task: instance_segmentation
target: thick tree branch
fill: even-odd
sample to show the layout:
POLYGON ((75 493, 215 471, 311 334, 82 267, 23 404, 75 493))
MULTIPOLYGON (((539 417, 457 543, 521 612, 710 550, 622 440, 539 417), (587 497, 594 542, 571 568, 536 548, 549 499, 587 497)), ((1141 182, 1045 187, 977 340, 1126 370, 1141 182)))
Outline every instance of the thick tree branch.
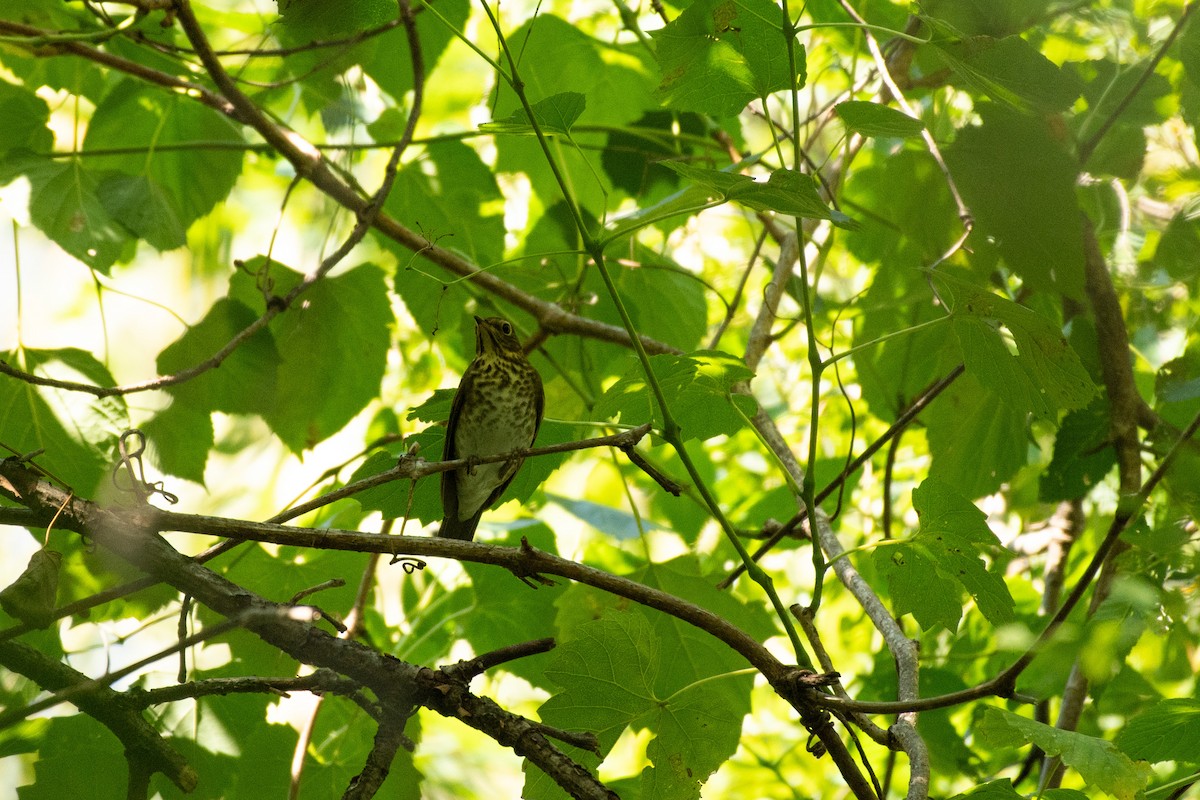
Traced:
MULTIPOLYGON (((612 799, 615 795, 551 744, 534 723, 505 710, 489 700, 472 695, 464 684, 454 685, 436 671, 408 664, 354 641, 338 639, 310 623, 290 618, 290 607, 267 600, 181 555, 156 533, 157 512, 149 506, 123 512, 103 509, 92 503, 70 497, 19 462, 11 459, 0 462, 0 494, 49 517, 62 507, 57 527, 86 534, 102 547, 225 616, 244 622, 244 627, 302 663, 329 668, 372 690, 387 714, 420 705, 458 719, 522 754, 574 797, 612 799)), ((395 540, 409 537, 378 537, 395 540)))
MULTIPOLYGON (((197 786, 198 775, 180 753, 170 746, 142 715, 135 703, 131 705, 125 695, 106 686, 92 686, 72 696, 71 702, 110 730, 121 742, 127 753, 136 754, 136 760, 153 771, 162 773, 183 791, 190 792, 197 786)), ((45 689, 54 692, 66 691, 93 683, 89 677, 27 645, 8 641, 0 642, 0 664, 13 673, 23 675, 45 689)), ((132 758, 129 769, 135 769, 132 758)))
MULTIPOLYGON (((57 527, 84 533, 128 561, 224 615, 236 615, 252 608, 265 612, 282 608, 236 585, 176 552, 156 533, 171 530, 315 548, 423 556, 439 556, 501 566, 519 576, 553 574, 584 583, 666 613, 709 633, 737 652, 762 673, 781 696, 796 708, 804 722, 821 740, 845 776, 862 775, 833 727, 823 722, 813 692, 800 679, 802 672, 777 660, 760 642, 717 614, 666 592, 525 546, 518 548, 490 546, 478 543, 425 537, 393 536, 323 529, 318 530, 165 512, 148 506, 123 511, 102 509, 91 502, 72 497, 41 479, 20 461, 9 459, 0 463, 0 494, 37 511, 46 520, 59 512, 57 527)), ((352 641, 339 640, 313 626, 287 619, 272 619, 266 624, 257 613, 244 626, 301 662, 330 668, 370 688, 384 703, 429 705, 439 699, 419 692, 421 671, 352 641)), ((511 714, 505 732, 480 727, 504 744, 511 730, 520 730, 521 748, 531 748, 531 760, 558 781, 561 776, 551 771, 563 758, 528 721, 511 714)), ((482 709, 495 707, 486 719, 508 713, 481 697, 469 701, 476 711, 460 718, 472 727, 482 724, 482 709)), ((447 691, 444 677, 435 694, 447 691)))

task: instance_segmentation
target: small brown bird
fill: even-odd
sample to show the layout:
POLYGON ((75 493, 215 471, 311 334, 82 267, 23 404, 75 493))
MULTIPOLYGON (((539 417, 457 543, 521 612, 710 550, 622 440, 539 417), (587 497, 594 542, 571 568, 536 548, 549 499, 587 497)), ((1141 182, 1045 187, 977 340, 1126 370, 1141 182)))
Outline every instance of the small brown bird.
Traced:
MULTIPOLYGON (((499 316, 485 319, 476 316, 476 356, 463 375, 453 401, 447 427, 444 460, 496 455, 530 447, 534 442, 543 415, 544 394, 539 374, 526 357, 510 323, 499 316)), ((524 458, 515 458, 508 461, 474 465, 442 473, 441 492, 444 516, 437 536, 471 541, 482 513, 498 499, 520 468, 524 458)))

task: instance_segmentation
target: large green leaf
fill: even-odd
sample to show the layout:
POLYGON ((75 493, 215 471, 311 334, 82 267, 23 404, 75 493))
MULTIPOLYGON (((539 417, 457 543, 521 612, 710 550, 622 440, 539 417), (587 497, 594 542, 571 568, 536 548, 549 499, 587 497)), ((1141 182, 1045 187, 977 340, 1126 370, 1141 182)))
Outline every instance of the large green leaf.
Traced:
POLYGON ((3 162, 9 151, 21 149, 37 153, 47 153, 53 146, 53 135, 46 125, 49 119, 49 108, 44 100, 22 87, 0 80, 0 119, 7 121, 0 128, 0 177, 7 173, 3 162))
MULTIPOLYGON (((385 206, 388 213, 442 247, 459 252, 481 267, 490 266, 502 258, 504 250, 503 198, 493 173, 470 147, 458 141, 449 140, 428 145, 428 159, 407 165, 399 173, 385 206)), ((434 293, 426 300, 423 291, 441 291, 441 285, 420 272, 410 272, 396 276, 396 287, 411 311, 428 330, 433 325, 424 321, 432 316, 434 293)), ((436 269, 425 265, 418 265, 424 271, 436 269)), ((438 271, 436 278, 451 277, 438 271)))
POLYGON ((925 630, 941 625, 952 631, 957 629, 962 610, 960 594, 964 588, 982 613, 995 626, 1013 619, 1014 601, 1004 581, 998 560, 1003 560, 1004 551, 986 523, 986 516, 950 485, 930 478, 913 491, 913 504, 920 518, 920 528, 913 538, 890 547, 880 547, 875 552, 875 565, 886 578, 897 613, 912 613, 925 630), (980 555, 989 556, 993 562, 989 569, 980 555))
POLYGON ((1058 409, 1072 410, 1084 407, 1094 396, 1096 389, 1093 380, 1059 328, 1053 323, 1030 309, 967 282, 941 275, 951 287, 954 297, 954 329, 958 337, 967 371, 996 392, 1016 408, 1045 418, 1058 409), (1011 334, 1017 350, 1015 357, 1011 355, 994 326, 998 323, 1003 325, 1011 334))
MULTIPOLYGON (((642 795, 651 798, 698 798, 701 785, 736 748, 743 718, 748 711, 748 681, 740 678, 698 683, 688 673, 663 659, 689 659, 693 666, 712 675, 713 663, 705 659, 713 650, 681 652, 676 644, 697 644, 708 636, 684 625, 684 640, 662 641, 643 612, 632 610, 623 613, 608 611, 599 619, 579 625, 556 649, 545 675, 562 689, 543 704, 539 713, 544 722, 569 729, 591 731, 598 736, 602 753, 607 753, 625 728, 647 729, 655 736, 646 749, 653 766, 642 772, 642 795)), ((557 796, 549 792, 535 796, 557 796)))
POLYGON ((95 111, 82 146, 85 152, 90 152, 89 165, 118 173, 102 181, 98 191, 118 220, 160 250, 183 245, 182 232, 226 198, 241 173, 243 137, 225 116, 179 94, 146 94, 140 82, 130 80, 117 84, 95 111), (138 152, 106 155, 96 152, 135 147, 138 152))
POLYGON ((532 117, 522 108, 516 110, 508 118, 495 120, 480 125, 481 130, 499 134, 534 134, 534 122, 544 134, 557 134, 569 136, 572 127, 584 111, 586 104, 586 97, 578 92, 561 92, 531 104, 532 117))
POLYGON ((29 214, 31 221, 49 238, 71 255, 93 268, 106 273, 129 242, 128 233, 110 213, 99 197, 100 176, 81 159, 72 158, 54 162, 44 162, 31 171, 27 170, 31 185, 29 214))
POLYGON ((1059 68, 1019 35, 998 39, 982 36, 963 41, 939 46, 937 51, 954 73, 958 83, 974 89, 996 101, 1019 109, 1046 113, 1066 111, 1084 88, 1074 73, 1059 68))
POLYGON ((795 70, 790 68, 785 38, 780 28, 782 20, 780 8, 767 0, 698 0, 654 35, 662 78, 658 91, 666 107, 721 117, 737 114, 751 101, 791 87, 793 78, 801 87, 805 80, 804 49, 799 43, 794 44, 795 70))
POLYGON ((1033 288, 1056 291, 1081 300, 1083 296, 1083 240, 1082 215, 1074 192, 1080 167, 1043 120, 994 105, 982 105, 977 108, 983 124, 963 130, 944 156, 977 223, 976 235, 992 237, 1006 263, 1033 288))
MULTIPOLYGON (((746 425, 742 414, 753 415, 754 400, 741 395, 730 395, 732 385, 752 376, 752 372, 739 360, 727 354, 711 351, 700 351, 686 356, 662 355, 650 357, 650 362, 674 418, 679 425, 684 440, 697 439, 702 441, 723 434, 732 434, 746 425)), ((657 429, 662 427, 662 417, 640 364, 633 363, 623 378, 613 385, 596 404, 595 413, 601 418, 617 416, 623 423, 636 426, 651 420, 657 429)))
POLYGON ((878 137, 895 137, 906 138, 919 136, 925 127, 923 122, 895 109, 876 103, 861 101, 844 101, 833 108, 849 129, 865 136, 878 137))
POLYGON ((976 730, 976 734, 992 745, 1008 747, 1035 744, 1048 755, 1061 757, 1063 763, 1077 771, 1089 787, 1103 791, 1122 800, 1131 800, 1142 795, 1150 775, 1149 764, 1135 763, 1110 742, 1076 732, 1063 730, 1025 718, 1004 710, 992 707, 985 710, 976 730))
MULTIPOLYGON (((97 398, 89 394, 48 387, 35 387, 6 375, 0 375, 0 440, 23 456, 45 450, 34 459, 36 463, 64 482, 80 496, 90 496, 103 476, 115 462, 116 442, 120 432, 129 427, 128 409, 123 397, 97 398)), ((72 347, 52 350, 23 349, 17 353, 0 353, 0 358, 15 367, 39 376, 109 387, 116 385, 112 375, 91 353, 72 347)))
MULTIPOLYGON (((280 363, 273 383, 279 400, 259 412, 279 437, 296 454, 334 434, 378 396, 386 360, 393 317, 382 271, 373 264, 363 263, 346 272, 316 281, 292 307, 273 321, 271 328, 280 363)), ((231 282, 231 297, 249 305, 263 306, 262 294, 245 271, 237 273, 231 282)), ((268 273, 277 293, 285 293, 302 276, 274 263, 268 273)))
POLYGON ((979 497, 995 491, 1027 463, 1029 452, 1027 412, 1004 401, 999 394, 983 386, 970 374, 961 377, 921 415, 927 426, 926 434, 933 459, 929 474, 953 485, 965 497, 979 497))
POLYGON ((1200 700, 1193 698, 1169 698, 1161 701, 1133 718, 1118 733, 1115 743, 1123 752, 1132 758, 1153 763, 1172 761, 1191 763, 1200 763, 1200 700))

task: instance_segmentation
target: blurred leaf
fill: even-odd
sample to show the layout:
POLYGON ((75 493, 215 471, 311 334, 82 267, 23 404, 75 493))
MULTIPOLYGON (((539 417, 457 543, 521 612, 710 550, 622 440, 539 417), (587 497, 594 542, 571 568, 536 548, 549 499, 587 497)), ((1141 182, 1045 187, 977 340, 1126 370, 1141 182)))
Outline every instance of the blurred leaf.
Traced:
POLYGON ((986 0, 926 0, 921 6, 922 15, 927 15, 926 20, 940 27, 953 30, 960 35, 976 35, 983 34, 998 37, 1020 32, 1045 15, 1056 4, 1051 0, 1012 0, 999 4, 986 0))
POLYGON ((955 795, 951 800, 1024 800, 1024 796, 1015 790, 1010 779, 1004 778, 985 783, 965 793, 955 795))
MULTIPOLYGON (((1200 220, 1191 218, 1184 214, 1178 214, 1172 218, 1163 233, 1154 254, 1154 264, 1165 270, 1173 279, 1184 282, 1193 281, 1200 273, 1200 220)), ((1199 30, 1200 26, 1192 26, 1199 30)))
POLYGON ((32 92, 22 87, 0 80, 0 118, 7 121, 0 129, 0 176, 7 172, 2 163, 10 151, 21 149, 41 154, 50 151, 53 146, 53 135, 47 126, 50 112, 46 102, 32 92))
POLYGON ((946 150, 945 158, 977 223, 976 238, 992 237, 1002 257, 1032 288, 1062 293, 1077 300, 1083 297, 1083 239, 1081 213, 1075 193, 1079 167, 1061 142, 1043 121, 994 105, 977 106, 983 124, 962 130, 953 145, 946 150))
POLYGON ((126 794, 127 765, 122 744, 112 732, 86 715, 79 714, 51 720, 41 744, 34 767, 34 782, 18 788, 16 794, 23 800, 61 800, 68 797, 83 798, 118 797, 126 794))
POLYGON ((903 138, 918 137, 925 126, 923 122, 897 110, 881 104, 862 101, 845 101, 835 105, 834 110, 850 130, 865 136, 887 138, 903 138))
MULTIPOLYGON (((402 24, 374 38, 362 61, 363 70, 398 103, 413 89, 412 61, 408 38, 402 24)), ((470 8, 469 0, 438 0, 437 14, 425 13, 414 14, 420 44, 422 63, 426 78, 431 75, 437 76, 436 68, 438 61, 454 37, 454 32, 462 29, 466 24, 470 8)), ((373 20, 383 16, 381 24, 398 19, 398 7, 395 0, 372 0, 372 2, 352 7, 353 12, 370 14, 373 20)), ((353 18, 344 13, 349 10, 318 1, 308 3, 323 12, 348 20, 353 18)))
MULTIPOLYGON (((0 439, 10 448, 23 455, 45 450, 34 459, 34 463, 53 474, 81 496, 91 496, 115 460, 116 440, 120 432, 130 427, 125 399, 117 396, 103 398, 55 388, 36 388, 5 375, 0 377, 0 439)), ((0 353, 0 360, 36 375, 106 387, 116 385, 112 375, 91 353, 73 347, 54 350, 25 349, 17 353, 0 353)))
POLYGON ((25 569, 15 581, 0 591, 0 607, 11 616, 36 628, 48 627, 53 620, 53 613, 57 606, 59 572, 62 561, 62 553, 42 548, 32 555, 25 569))
POLYGON ((1023 111, 1053 112, 1066 111, 1080 94, 1083 86, 1074 73, 1061 69, 1020 36, 1009 36, 998 39, 982 36, 937 47, 937 51, 961 82, 996 101, 1023 111))

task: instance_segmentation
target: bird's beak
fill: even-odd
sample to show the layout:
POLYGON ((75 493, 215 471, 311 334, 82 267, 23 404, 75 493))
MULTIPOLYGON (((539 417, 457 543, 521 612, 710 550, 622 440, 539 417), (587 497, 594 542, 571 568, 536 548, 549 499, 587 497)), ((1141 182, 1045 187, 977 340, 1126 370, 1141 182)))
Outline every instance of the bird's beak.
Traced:
POLYGON ((475 333, 476 347, 476 355, 481 355, 485 350, 483 338, 485 329, 482 318, 478 316, 474 316, 476 323, 475 333))

